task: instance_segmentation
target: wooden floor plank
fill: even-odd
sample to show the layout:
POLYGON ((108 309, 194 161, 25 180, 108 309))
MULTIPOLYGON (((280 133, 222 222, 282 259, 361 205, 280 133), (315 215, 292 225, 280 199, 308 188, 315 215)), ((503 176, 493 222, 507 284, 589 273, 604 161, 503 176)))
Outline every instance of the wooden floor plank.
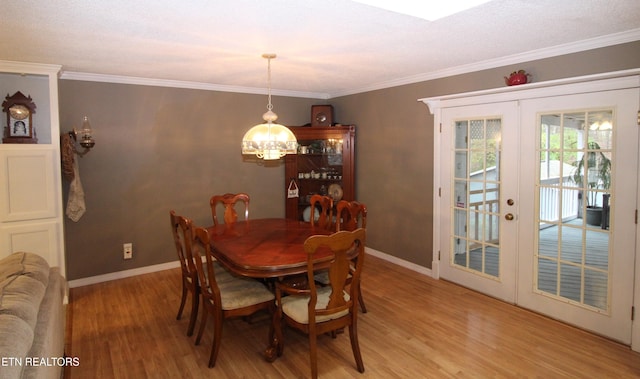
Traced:
MULTIPOLYGON (((341 334, 335 339, 323 335, 318 342, 319 374, 321 378, 458 378, 462 377, 521 378, 640 378, 640 355, 617 343, 441 280, 436 280, 368 255, 363 275, 362 288, 369 312, 358 317, 359 338, 366 373, 357 373, 347 334, 341 334)), ((268 317, 257 317, 248 322, 242 319, 227 321, 224 326, 222 346, 215 369, 207 367, 213 332, 210 322, 199 347, 194 345, 194 338, 186 336, 190 306, 186 307, 181 321, 175 319, 179 303, 180 271, 175 269, 71 289, 66 354, 78 358, 80 366, 65 369, 65 379, 101 378, 304 378, 310 375, 307 336, 286 329, 284 355, 272 363, 266 362, 261 355, 267 343, 268 317)))

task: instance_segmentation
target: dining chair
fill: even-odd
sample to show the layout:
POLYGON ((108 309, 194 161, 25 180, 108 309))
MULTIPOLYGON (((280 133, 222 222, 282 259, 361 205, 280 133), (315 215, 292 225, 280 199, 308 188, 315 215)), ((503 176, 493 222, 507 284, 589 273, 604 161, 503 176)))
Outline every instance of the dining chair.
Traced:
MULTIPOLYGON (((196 340, 196 346, 201 341, 209 315, 213 316, 214 328, 212 346, 208 366, 214 368, 222 339, 223 321, 228 318, 249 316, 261 310, 267 310, 271 320, 275 311, 274 294, 261 282, 252 279, 232 275, 217 264, 212 257, 209 235, 205 228, 193 227, 193 240, 188 241, 187 246, 191 250, 196 263, 199 280, 201 284, 201 293, 203 301, 202 313, 199 331, 196 340), (203 263, 204 258, 206 262, 206 267, 203 263)), ((270 323, 269 340, 273 340, 273 324, 270 323)))
POLYGON ((174 210, 170 210, 170 214, 171 228, 176 250, 180 264, 182 280, 182 288, 181 301, 176 319, 180 320, 187 300, 188 294, 191 293, 191 313, 187 331, 187 335, 190 336, 193 334, 198 312, 200 295, 198 281, 198 276, 195 264, 191 255, 186 248, 186 241, 192 237, 184 234, 185 230, 180 227, 181 220, 185 220, 185 218, 176 214, 174 210))
MULTIPOLYGON (((366 228, 367 210, 365 204, 355 201, 340 200, 336 206, 336 231, 344 230, 351 231, 361 228, 366 228)), ((321 285, 327 285, 329 282, 328 272, 325 270, 317 272, 314 276, 314 280, 321 285)), ((360 280, 358 291, 359 295, 358 299, 360 307, 363 313, 367 313, 367 309, 362 294, 360 286, 362 280, 360 280)))
POLYGON ((328 196, 315 194, 310 197, 310 222, 312 226, 318 226, 321 228, 329 230, 332 226, 333 220, 333 199, 328 196), (316 220, 315 212, 320 212, 316 220))
POLYGON ((345 230, 353 231, 358 228, 366 228, 367 210, 365 204, 355 201, 340 200, 336 206, 336 231, 345 230))
POLYGON ((364 262, 364 249, 366 237, 366 230, 361 228, 354 231, 340 231, 330 235, 313 235, 304 242, 304 249, 307 254, 307 272, 309 283, 308 289, 292 288, 281 282, 276 282, 276 302, 278 306, 276 315, 275 330, 278 343, 277 354, 282 355, 284 344, 282 323, 305 333, 309 336, 311 376, 316 379, 318 375, 317 348, 317 336, 329 333, 335 336, 335 332, 348 327, 352 350, 358 371, 364 373, 364 366, 360 351, 357 332, 358 298, 358 286, 364 262), (313 277, 317 263, 326 264, 328 258, 315 259, 319 251, 326 252, 327 248, 332 254, 329 267, 330 284, 324 287, 316 286, 313 277), (347 281, 351 275, 351 286, 347 281))
POLYGON ((249 212, 250 196, 245 193, 239 193, 235 194, 231 193, 227 193, 222 195, 213 195, 210 199, 210 206, 214 226, 220 223, 218 218, 217 209, 219 205, 222 205, 224 209, 223 217, 222 219, 224 223, 229 224, 237 222, 238 218, 238 214, 236 210, 236 206, 238 202, 244 202, 244 220, 248 220, 249 212))

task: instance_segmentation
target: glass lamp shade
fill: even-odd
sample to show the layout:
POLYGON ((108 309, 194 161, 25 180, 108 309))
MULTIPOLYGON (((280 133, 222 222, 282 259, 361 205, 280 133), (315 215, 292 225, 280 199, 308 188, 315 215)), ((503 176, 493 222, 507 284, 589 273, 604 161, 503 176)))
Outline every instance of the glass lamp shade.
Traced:
POLYGON ((286 126, 279 124, 268 122, 267 123, 259 124, 253 127, 246 132, 242 141, 242 154, 249 155, 256 155, 258 158, 266 160, 274 160, 282 158, 287 154, 297 154, 297 140, 294 134, 286 126))
POLYGON ((95 141, 93 140, 92 133, 92 129, 90 124, 89 119, 86 115, 83 119, 82 127, 80 131, 81 136, 81 140, 80 142, 81 146, 85 147, 86 148, 90 148, 94 146, 95 145, 95 141))

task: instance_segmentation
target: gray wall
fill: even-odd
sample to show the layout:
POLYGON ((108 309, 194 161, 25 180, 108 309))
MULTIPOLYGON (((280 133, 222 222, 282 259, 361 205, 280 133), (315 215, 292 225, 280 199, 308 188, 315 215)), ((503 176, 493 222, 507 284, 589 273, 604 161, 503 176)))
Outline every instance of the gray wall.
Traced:
MULTIPOLYGON (((266 110, 267 96, 158 87, 62 80, 60 84, 60 108, 61 130, 65 131, 78 126, 83 115, 90 116, 97 145, 80 160, 80 176, 85 193, 87 211, 77 223, 65 218, 67 276, 70 280, 177 260, 170 233, 168 212, 172 209, 193 219, 199 225, 211 224, 208 201, 212 194, 245 191, 251 195, 250 216, 255 217, 284 217, 284 178, 282 165, 265 166, 244 162, 240 150, 240 142, 245 132, 253 125, 262 122, 261 117, 266 110), (122 244, 126 242, 133 242, 134 259, 124 261, 122 257, 122 244)), ((276 98, 272 101, 282 123, 292 125, 308 123, 312 99, 276 98)), ((65 182, 65 205, 69 186, 65 182)))
MULTIPOLYGON (((251 217, 284 217, 284 189, 283 166, 262 166, 243 161, 239 149, 241 137, 249 127, 259 122, 266 105, 266 96, 144 86, 60 80, 60 118, 62 131, 79 126, 82 115, 89 115, 95 130, 96 147, 80 161, 81 179, 86 193, 87 213, 76 223, 65 219, 67 277, 71 280, 176 260, 169 229, 168 210, 173 209, 203 225, 211 223, 207 199, 213 194, 244 191, 251 195, 251 217), (122 260, 123 242, 134 242, 134 260, 122 260)), ((533 74, 534 82, 640 67, 640 41, 596 50, 332 99, 338 122, 357 125, 356 146, 356 198, 368 205, 368 246, 374 249, 425 267, 431 268, 432 254, 433 118, 424 104, 417 102, 418 98, 505 86, 503 77, 514 70, 522 68, 533 74)), ((325 103, 320 100, 274 97, 274 109, 284 125, 300 125, 310 122, 310 105, 325 103)))

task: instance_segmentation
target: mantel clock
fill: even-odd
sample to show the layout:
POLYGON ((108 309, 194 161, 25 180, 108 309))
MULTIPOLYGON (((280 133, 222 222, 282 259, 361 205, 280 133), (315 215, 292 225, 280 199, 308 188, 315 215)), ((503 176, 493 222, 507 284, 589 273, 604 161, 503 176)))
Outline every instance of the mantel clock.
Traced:
POLYGON ((37 143, 37 141, 32 116, 35 112, 36 106, 31 97, 24 95, 19 91, 11 96, 7 95, 2 105, 3 110, 7 115, 7 122, 5 129, 4 137, 2 143, 37 143))

